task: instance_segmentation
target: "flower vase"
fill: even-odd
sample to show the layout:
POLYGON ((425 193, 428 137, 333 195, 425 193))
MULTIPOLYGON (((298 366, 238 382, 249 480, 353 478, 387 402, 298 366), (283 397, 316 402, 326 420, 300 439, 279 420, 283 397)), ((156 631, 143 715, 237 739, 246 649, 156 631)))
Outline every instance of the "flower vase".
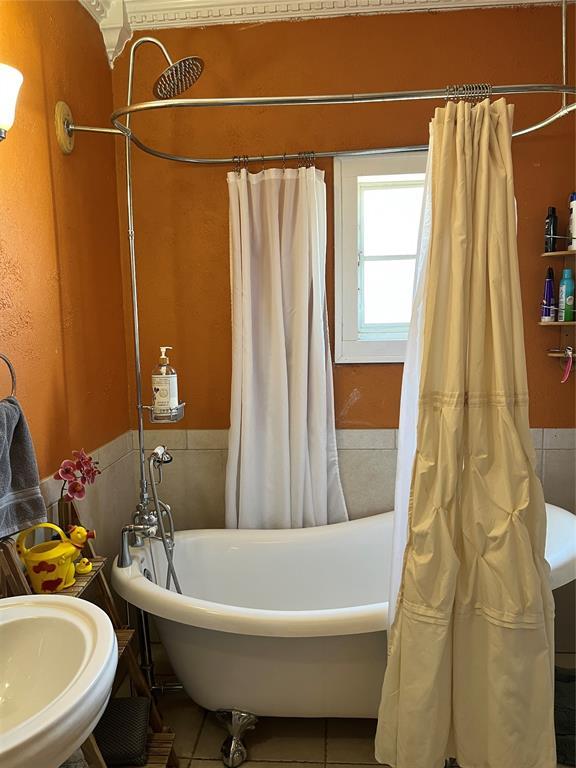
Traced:
POLYGON ((73 517, 72 503, 61 498, 58 501, 58 524, 61 529, 66 532, 70 526, 74 525, 73 517))

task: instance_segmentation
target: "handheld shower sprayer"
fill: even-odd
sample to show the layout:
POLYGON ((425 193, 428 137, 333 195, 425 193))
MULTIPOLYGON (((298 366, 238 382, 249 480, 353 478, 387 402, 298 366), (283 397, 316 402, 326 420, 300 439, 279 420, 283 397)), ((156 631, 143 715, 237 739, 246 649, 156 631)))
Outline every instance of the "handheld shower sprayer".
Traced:
POLYGON ((162 465, 172 462, 173 458, 165 446, 161 445, 152 450, 149 460, 149 473, 152 493, 160 537, 162 541, 167 561, 166 589, 170 589, 170 582, 172 578, 176 589, 180 595, 182 592, 173 563, 173 552, 175 544, 174 537, 175 532, 172 514, 169 505, 160 500, 158 496, 157 487, 162 481, 162 465), (169 521, 169 531, 167 532, 164 526, 164 515, 169 521), (154 469, 158 470, 158 480, 155 476, 154 469))
POLYGON ((155 462, 162 463, 169 463, 174 459, 169 453, 166 446, 160 445, 155 448, 152 452, 152 457, 154 457, 155 462))
POLYGON ((122 545, 117 567, 124 568, 131 566, 132 558, 130 553, 129 540, 131 535, 136 536, 140 543, 145 538, 161 538, 167 562, 166 583, 166 589, 170 590, 170 583, 173 579, 176 590, 182 595, 182 592, 173 563, 173 552, 175 544, 175 531, 173 517, 169 505, 158 498, 157 485, 162 482, 162 466, 172 462, 173 458, 164 445, 159 445, 151 452, 148 463, 150 483, 154 505, 154 509, 143 511, 138 517, 134 524, 124 526, 122 530, 122 545), (168 530, 166 530, 164 522, 165 516, 168 521, 168 530), (158 478, 156 478, 154 469, 158 471, 158 478))

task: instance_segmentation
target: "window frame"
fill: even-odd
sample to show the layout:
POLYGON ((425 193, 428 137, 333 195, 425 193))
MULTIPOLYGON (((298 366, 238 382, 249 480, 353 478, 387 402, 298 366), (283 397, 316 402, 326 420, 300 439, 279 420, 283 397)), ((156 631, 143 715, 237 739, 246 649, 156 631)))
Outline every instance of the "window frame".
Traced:
POLYGON ((360 338, 362 332, 359 326, 359 309, 360 295, 359 212, 358 177, 425 173, 428 151, 377 154, 368 156, 342 156, 334 159, 334 233, 335 279, 335 364, 356 363, 403 363, 405 358, 407 341, 403 340, 368 340, 360 338))

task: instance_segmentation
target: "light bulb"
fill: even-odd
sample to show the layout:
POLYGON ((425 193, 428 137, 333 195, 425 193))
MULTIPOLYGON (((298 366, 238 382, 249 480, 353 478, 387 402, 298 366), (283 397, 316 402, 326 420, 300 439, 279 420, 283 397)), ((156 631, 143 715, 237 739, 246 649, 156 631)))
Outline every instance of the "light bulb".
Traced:
POLYGON ((23 76, 21 72, 15 68, 5 64, 0 63, 0 140, 5 138, 6 133, 12 126, 14 122, 16 104, 19 91, 23 81, 23 76))

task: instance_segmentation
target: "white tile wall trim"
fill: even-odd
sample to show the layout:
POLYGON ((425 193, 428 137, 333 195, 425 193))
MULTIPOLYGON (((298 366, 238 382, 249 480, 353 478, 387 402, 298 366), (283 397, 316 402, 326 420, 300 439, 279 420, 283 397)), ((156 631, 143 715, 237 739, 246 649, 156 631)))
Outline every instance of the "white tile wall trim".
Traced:
MULTIPOLYGON (((224 492, 227 452, 228 430, 190 430, 159 428, 145 430, 145 449, 150 450, 159 444, 166 444, 174 454, 174 461, 165 471, 162 495, 173 507, 178 528, 222 527, 224 523, 224 492)), ((372 430, 337 430, 337 439, 342 483, 351 519, 393 509, 397 448, 397 429, 377 429, 372 430)), ((118 508, 118 498, 129 500, 121 516, 130 519, 138 494, 137 431, 130 431, 92 451, 102 472, 95 485, 88 489, 86 500, 79 508, 91 511, 91 517, 107 520, 110 507, 118 508), (101 504, 105 509, 97 509, 101 504)), ((531 429, 536 456, 536 470, 543 481, 546 500, 576 512, 575 468, 576 464, 576 429, 531 429)), ((42 480, 41 489, 48 507, 55 505, 60 495, 61 483, 49 477, 42 480)))

